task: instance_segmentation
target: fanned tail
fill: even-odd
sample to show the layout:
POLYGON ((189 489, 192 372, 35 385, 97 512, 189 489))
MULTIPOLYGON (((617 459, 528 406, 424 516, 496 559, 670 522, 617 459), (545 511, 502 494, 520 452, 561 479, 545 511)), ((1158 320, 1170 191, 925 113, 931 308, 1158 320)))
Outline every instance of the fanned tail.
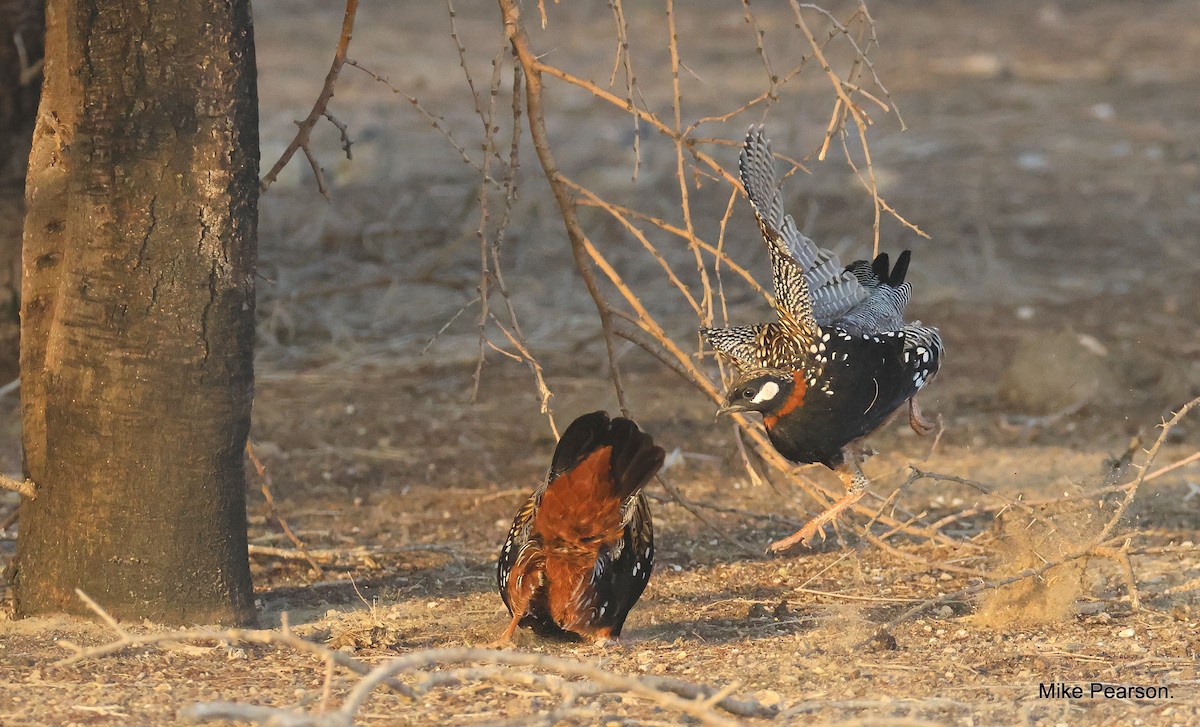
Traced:
POLYGON ((610 419, 607 412, 601 410, 579 416, 569 425, 560 438, 553 455, 547 481, 551 481, 561 474, 571 469, 593 451, 600 446, 610 427, 610 419))
POLYGON ((534 518, 534 529, 542 533, 548 543, 553 540, 571 543, 606 542, 617 538, 624 524, 631 500, 648 482, 660 468, 665 458, 665 450, 655 445, 651 436, 641 431, 633 421, 623 418, 609 419, 605 412, 599 411, 577 418, 564 433, 554 455, 550 480, 534 518))
POLYGON ((617 418, 612 421, 608 439, 612 447, 612 454, 610 458, 611 478, 614 485, 613 494, 623 501, 627 500, 648 483, 661 467, 665 458, 665 450, 655 445, 651 436, 641 431, 633 421, 623 418, 617 418))

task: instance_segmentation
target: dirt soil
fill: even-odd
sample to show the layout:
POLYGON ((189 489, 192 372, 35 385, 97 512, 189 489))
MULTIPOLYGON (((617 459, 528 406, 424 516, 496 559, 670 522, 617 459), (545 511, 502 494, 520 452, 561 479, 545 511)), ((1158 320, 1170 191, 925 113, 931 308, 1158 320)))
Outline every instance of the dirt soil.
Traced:
MULTIPOLYGON (((896 421, 871 439, 879 454, 866 463, 877 508, 918 468, 987 484, 1003 496, 1053 500, 1099 485, 1109 461, 1200 390, 1200 17, 1194 2, 904 2, 870 3, 878 28, 873 67, 898 102, 906 127, 871 104, 870 152, 885 200, 932 237, 925 241, 884 215, 882 249, 914 248, 912 315, 941 328, 949 353, 921 405, 946 424, 936 448, 896 421)), ((1121 527, 1131 539, 1135 603, 1118 562, 1098 557, 1049 573, 1034 586, 942 603, 873 640, 876 629, 916 603, 1060 556, 1101 529, 1113 502, 1093 495, 1026 511, 960 482, 924 479, 896 494, 884 513, 942 528, 944 542, 888 530, 853 515, 820 547, 767 558, 761 551, 821 507, 782 473, 758 483, 745 471, 729 423, 714 421, 714 404, 638 348, 618 346, 632 415, 671 453, 666 477, 720 527, 717 533, 652 485, 658 560, 647 592, 632 612, 619 647, 563 644, 520 633, 515 649, 587 661, 624 675, 661 675, 722 688, 773 710, 775 723, 922 724, 1200 724, 1200 627, 1200 461, 1146 481, 1121 527), (1040 698, 1039 683, 1165 686, 1167 698, 1040 698)), ((415 106, 355 69, 347 67, 331 108, 355 141, 353 161, 341 157, 335 128, 321 126, 316 151, 331 181, 332 203, 323 202, 301 157, 262 198, 258 379, 253 440, 270 477, 278 511, 309 547, 331 552, 322 572, 268 549, 291 549, 248 467, 253 565, 262 627, 278 627, 284 612, 296 633, 372 664, 419 649, 487 644, 508 620, 494 586, 494 560, 515 511, 547 467, 555 443, 527 366, 489 351, 474 403, 479 271, 479 174, 415 106)), ((60 667, 72 644, 95 645, 115 638, 102 623, 67 618, 0 621, 0 725, 171 725, 183 707, 208 700, 316 710, 326 680, 322 661, 284 648, 172 642, 60 667)), ((531 350, 544 368, 558 426, 592 409, 618 410, 594 308, 575 271, 561 220, 528 145, 501 261, 531 350)), ((548 78, 548 129, 563 172, 608 198, 682 224, 673 145, 642 125, 638 176, 634 181, 631 117, 548 78)), ((873 207, 835 143, 826 162, 815 160, 834 100, 828 80, 815 63, 784 88, 766 120, 777 151, 805 159, 813 174, 790 177, 786 195, 805 231, 849 260, 870 254, 873 207)), ((350 55, 414 96, 477 162, 481 128, 441 3, 363 3, 350 55)), ((264 167, 275 159, 317 94, 341 21, 341 4, 311 0, 256 1, 264 167)), ((764 90, 767 77, 739 3, 677 2, 684 123, 735 109, 764 90)), ((413 703, 382 691, 357 715, 362 725, 524 723, 558 704, 542 687, 467 680, 441 686, 413 703)), ((600 3, 547 3, 548 29, 536 29, 536 3, 526 1, 534 48, 548 61, 607 87, 613 64, 612 10, 600 3)), ((670 335, 699 353, 696 317, 638 241, 598 210, 584 210, 584 224, 670 335)), ((671 120, 666 19, 658 5, 626 3, 636 73, 648 108, 671 120)), ((503 31, 492 3, 460 3, 456 25, 476 87, 485 91, 503 31)), ((688 718, 634 696, 588 697, 562 724, 680 723, 688 718)), ((792 68, 806 49, 786 5, 753 4, 775 69, 792 68)), ((696 234, 715 241, 730 197, 728 185, 687 172, 696 234)), ((737 198, 723 245, 763 282, 770 276, 747 203, 737 198)), ((702 146, 730 170, 745 126, 764 119, 756 109, 697 132, 733 143, 702 146)), ((15 396, 0 396, 0 472, 21 470, 15 396)), ((762 298, 728 273, 723 280, 731 319, 749 323, 769 315, 762 298)), ((1200 448, 1200 412, 1175 428, 1153 467, 1176 462, 1200 448)), ((686 272, 692 253, 674 238, 652 230, 668 261, 686 272)), ((328 698, 338 705, 356 678, 339 671, 328 698)), ((834 475, 816 466, 800 473, 833 488, 834 475)), ((14 528, 0 535, 0 559, 12 557, 14 528)), ((844 72, 849 57, 832 42, 829 61, 844 72)), ((163 631, 157 624, 128 624, 135 634, 163 631)), ((0 495, 0 520, 18 503, 0 495)))

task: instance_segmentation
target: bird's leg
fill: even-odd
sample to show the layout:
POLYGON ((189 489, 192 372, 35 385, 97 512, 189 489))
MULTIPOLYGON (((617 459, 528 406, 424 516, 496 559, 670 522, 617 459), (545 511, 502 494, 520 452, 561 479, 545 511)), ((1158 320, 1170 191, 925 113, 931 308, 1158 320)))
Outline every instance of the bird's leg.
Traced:
POLYGON ((836 472, 846 486, 846 495, 837 501, 791 536, 772 543, 769 548, 769 552, 778 553, 784 551, 799 543, 808 546, 815 536, 824 539, 823 527, 834 520, 842 511, 856 503, 865 493, 869 486, 869 481, 862 472, 856 459, 850 458, 848 462, 848 470, 842 468, 836 472))
POLYGON ((920 436, 927 436, 933 433, 936 429, 935 423, 925 418, 914 396, 909 399, 909 422, 911 429, 920 436))
POLYGON ((523 609, 515 612, 509 625, 501 636, 497 639, 487 644, 487 648, 498 648, 509 644, 518 627, 521 618, 523 614, 523 609))

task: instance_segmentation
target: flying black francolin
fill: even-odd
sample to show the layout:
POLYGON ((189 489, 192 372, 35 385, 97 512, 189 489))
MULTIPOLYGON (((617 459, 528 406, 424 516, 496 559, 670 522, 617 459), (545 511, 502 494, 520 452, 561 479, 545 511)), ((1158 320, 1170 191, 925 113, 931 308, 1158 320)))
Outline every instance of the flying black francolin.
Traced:
POLYGON ((513 618, 499 642, 509 641, 519 626, 528 626, 541 635, 566 636, 601 641, 618 639, 627 616, 649 582, 654 556, 652 516, 641 490, 663 465, 664 451, 629 418, 610 419, 603 410, 580 416, 564 432, 556 448, 548 476, 518 512, 499 557, 497 572, 498 590, 513 618))
POLYGON ((860 499, 870 484, 859 466, 867 451, 858 441, 878 428, 907 401, 910 425, 919 434, 929 434, 934 426, 923 418, 914 397, 939 370, 943 346, 938 329, 905 321, 902 315, 912 288, 905 280, 911 251, 901 252, 893 266, 884 252, 871 261, 858 260, 843 268, 837 256, 800 233, 792 217, 785 214, 770 147, 761 127, 750 128, 739 159, 741 180, 771 254, 777 320, 757 325, 702 329, 710 345, 731 360, 737 371, 719 413, 750 411, 761 413, 771 443, 786 458, 797 463, 822 463, 837 473, 847 489, 844 496, 794 534, 770 545, 775 553, 824 535, 823 527, 860 499))

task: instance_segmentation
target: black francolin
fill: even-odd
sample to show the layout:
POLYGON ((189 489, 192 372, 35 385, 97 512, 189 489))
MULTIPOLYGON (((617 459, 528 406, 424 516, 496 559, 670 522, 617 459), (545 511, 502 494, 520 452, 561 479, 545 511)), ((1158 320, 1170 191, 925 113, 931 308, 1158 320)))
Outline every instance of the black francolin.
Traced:
POLYGON ((710 345, 731 360, 738 372, 719 412, 760 411, 771 443, 786 458, 797 463, 821 463, 836 471, 846 487, 846 495, 789 537, 771 544, 775 553, 799 543, 808 545, 839 513, 859 500, 870 484, 859 466, 866 450, 857 442, 880 426, 907 401, 910 425, 919 434, 929 434, 934 427, 922 417, 914 397, 939 370, 943 346, 938 330, 902 318, 912 287, 905 280, 911 251, 903 251, 891 267, 886 253, 842 267, 838 257, 800 233, 791 215, 785 215, 769 143, 760 127, 751 127, 739 159, 741 178, 772 259, 776 320, 763 324, 702 330, 710 345))
POLYGON ((579 416, 567 429, 558 442, 546 482, 537 488, 517 514, 501 552, 497 570, 498 590, 513 618, 499 641, 508 641, 519 626, 526 626, 543 635, 575 636, 598 641, 618 638, 627 616, 649 582, 654 554, 652 518, 642 489, 663 465, 664 451, 629 418, 610 419, 604 411, 579 416))

